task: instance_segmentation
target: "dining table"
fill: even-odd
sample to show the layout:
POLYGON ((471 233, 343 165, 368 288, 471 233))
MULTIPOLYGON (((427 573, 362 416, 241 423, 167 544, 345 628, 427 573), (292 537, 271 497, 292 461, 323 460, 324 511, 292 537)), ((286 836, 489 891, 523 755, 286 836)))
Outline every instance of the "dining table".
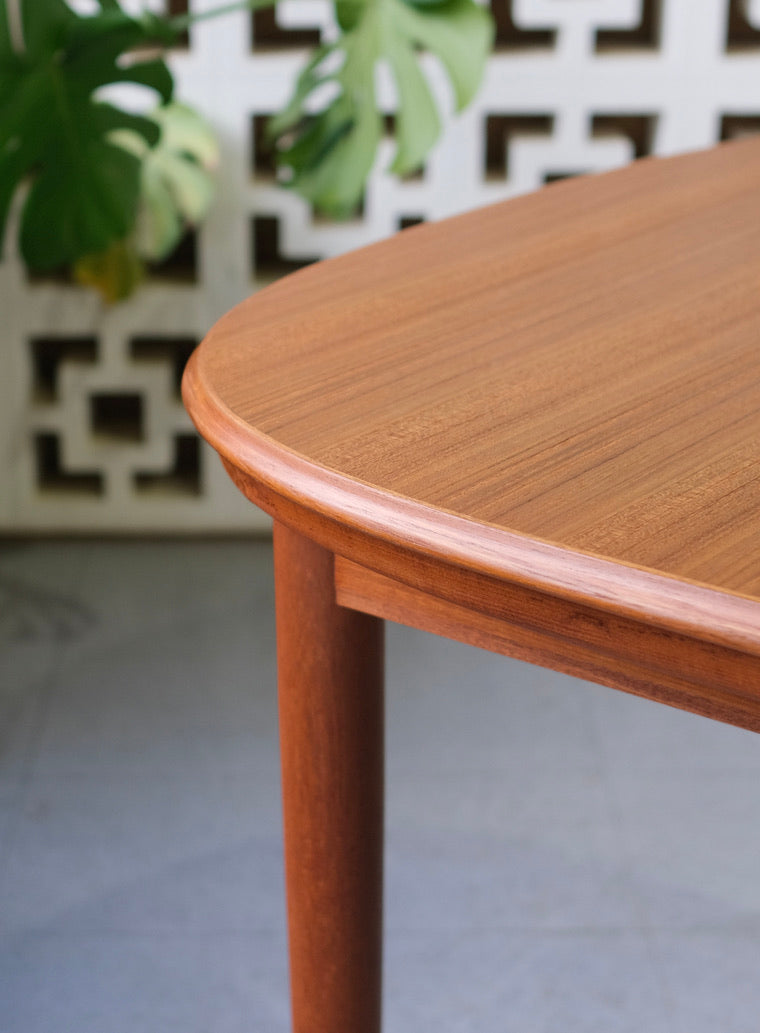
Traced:
POLYGON ((193 354, 182 380, 185 404, 201 435, 213 446, 240 492, 273 518, 280 738, 292 1023, 293 1033, 380 1033, 381 1015, 384 763, 384 621, 394 621, 745 728, 760 731, 760 138, 744 138, 685 155, 643 158, 619 170, 561 180, 524 196, 403 231, 359 250, 308 266, 255 293, 219 320, 193 354))

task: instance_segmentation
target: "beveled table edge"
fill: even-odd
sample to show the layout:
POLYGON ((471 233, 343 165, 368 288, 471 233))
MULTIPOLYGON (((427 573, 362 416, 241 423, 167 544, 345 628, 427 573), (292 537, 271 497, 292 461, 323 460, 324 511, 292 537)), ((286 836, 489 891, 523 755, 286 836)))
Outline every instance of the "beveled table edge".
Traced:
MULTIPOLYGON (((566 547, 478 521, 395 494, 316 463, 275 441, 239 417, 211 390, 203 375, 203 354, 215 345, 213 328, 190 358, 182 383, 183 401, 198 431, 221 456, 235 484, 253 502, 272 516, 348 559, 414 587, 419 587, 419 561, 439 566, 442 579, 453 569, 529 588, 559 598, 754 655, 760 655, 760 600, 653 570, 566 547)), ((436 594, 428 579, 424 589, 436 594)))

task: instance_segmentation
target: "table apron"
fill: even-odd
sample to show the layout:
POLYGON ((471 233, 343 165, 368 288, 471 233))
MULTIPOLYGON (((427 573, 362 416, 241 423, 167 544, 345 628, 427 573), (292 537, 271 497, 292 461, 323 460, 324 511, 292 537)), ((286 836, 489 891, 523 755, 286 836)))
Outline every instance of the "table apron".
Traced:
POLYGON ((760 731, 760 657, 659 628, 517 585, 505 583, 495 606, 485 613, 480 599, 475 606, 471 600, 449 599, 391 578, 337 555, 335 561, 336 600, 340 605, 641 696, 754 731, 760 731))

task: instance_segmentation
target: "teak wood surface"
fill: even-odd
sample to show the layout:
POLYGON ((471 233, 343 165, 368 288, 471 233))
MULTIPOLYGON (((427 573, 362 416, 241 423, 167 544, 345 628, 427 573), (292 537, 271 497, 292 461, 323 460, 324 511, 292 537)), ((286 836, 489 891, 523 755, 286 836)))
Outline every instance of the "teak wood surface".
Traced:
POLYGON ((621 171, 558 183, 533 195, 405 232, 386 242, 304 269, 248 299, 219 322, 192 358, 184 383, 186 403, 202 434, 217 448, 242 491, 274 516, 369 571, 518 629, 540 623, 547 655, 537 646, 530 658, 759 730, 760 721, 760 142, 745 140, 684 157, 643 160, 621 171), (578 655, 570 664, 561 657, 582 647, 606 658, 601 667, 578 655), (647 673, 627 673, 629 653, 647 673))
POLYGON ((251 297, 220 321, 192 357, 182 385, 187 408, 243 493, 274 517, 292 987, 295 1033, 375 1033, 380 1028, 377 828, 381 828, 381 662, 376 617, 400 621, 760 731, 760 141, 749 139, 673 159, 645 159, 620 171, 558 183, 535 194, 435 224, 415 227, 390 240, 303 270, 251 297), (330 812, 331 824, 320 841, 313 815, 330 812), (365 746, 348 748, 352 727, 365 746), (367 818, 357 841, 357 807, 367 818), (330 855, 341 858, 337 882, 330 855))

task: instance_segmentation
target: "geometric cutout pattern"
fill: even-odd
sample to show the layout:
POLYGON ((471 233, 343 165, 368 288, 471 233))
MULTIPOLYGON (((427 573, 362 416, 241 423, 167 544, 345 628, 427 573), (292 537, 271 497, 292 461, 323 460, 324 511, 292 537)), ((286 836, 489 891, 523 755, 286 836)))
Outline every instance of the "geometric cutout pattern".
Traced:
POLYGON ((181 396, 181 382, 185 366, 198 342, 196 338, 184 336, 157 335, 137 336, 129 341, 129 354, 133 360, 159 366, 164 363, 170 366, 172 373, 172 387, 175 398, 179 400, 181 396))
POLYGON ((280 240, 280 218, 275 215, 259 214, 252 218, 252 248, 254 273, 261 282, 275 280, 315 262, 316 258, 301 259, 290 257, 283 253, 280 240))
POLYGON ((417 225, 419 225, 425 222, 424 216, 413 216, 409 215, 407 216, 400 216, 398 220, 397 228, 399 232, 417 225))
POLYGON ((164 472, 135 472, 134 477, 135 486, 138 491, 165 494, 198 495, 201 490, 200 463, 200 439, 195 433, 176 434, 173 443, 173 452, 170 467, 164 472))
POLYGON ((274 7, 267 7, 251 13, 251 35, 253 52, 268 52, 298 48, 309 48, 318 46, 321 41, 321 33, 319 28, 299 27, 288 27, 279 22, 274 7))
POLYGON ((595 50, 601 53, 619 51, 656 50, 660 44, 664 0, 643 0, 634 24, 629 27, 615 28, 598 28, 595 35, 595 50))
MULTIPOLYGON (((280 0, 275 10, 239 11, 193 25, 185 41, 169 55, 180 97, 201 110, 216 129, 221 149, 216 200, 201 229, 186 235, 176 256, 148 270, 148 281, 128 303, 105 309, 93 294, 62 277, 28 277, 11 248, 19 206, 11 214, 8 258, 0 266, 0 307, 3 313, 3 375, 0 379, 0 531, 248 531, 268 524, 233 488, 222 467, 196 435, 178 397, 181 373, 193 348, 216 319, 245 296, 297 268, 373 242, 412 226, 531 191, 556 178, 618 167, 635 158, 684 152, 760 129, 760 0, 489 0, 498 30, 480 93, 466 111, 453 116, 450 84, 434 57, 423 55, 423 70, 446 117, 446 131, 419 174, 399 180, 387 174, 394 146, 384 138, 361 207, 342 223, 316 216, 306 202, 276 183, 264 133, 267 116, 284 105, 310 46, 335 37, 334 7, 328 0, 280 0)), ((393 126, 394 89, 389 77, 381 75, 378 86, 387 131, 393 126)), ((151 0, 152 7, 187 12, 188 0, 151 0)), ((218 0, 189 0, 195 13, 218 6, 218 0)), ((128 0, 125 6, 141 10, 144 0, 128 0)))
POLYGON ((651 155, 655 135, 657 118, 656 114, 640 114, 629 112, 624 114, 593 114, 591 120, 591 135, 595 138, 611 137, 626 138, 630 141, 635 159, 651 155))
POLYGON ((504 0, 491 0, 490 7, 495 25, 494 49, 499 52, 543 48, 550 49, 555 45, 556 31, 552 29, 521 28, 515 21, 512 5, 504 0))
POLYGON ((750 14, 750 5, 744 0, 731 0, 726 23, 726 49, 730 51, 750 50, 760 46, 760 28, 753 21, 750 14))
POLYGON ((250 122, 250 163, 252 175, 262 181, 269 181, 273 183, 275 179, 275 171, 272 148, 268 144, 266 133, 268 118, 267 114, 257 113, 252 116, 250 122))
POLYGON ((489 178, 507 180, 510 174, 509 165, 509 156, 510 146, 514 138, 524 138, 528 136, 550 138, 553 130, 553 118, 551 114, 528 114, 512 113, 510 114, 487 114, 485 120, 485 156, 484 175, 489 178))
POLYGON ((90 430, 93 436, 99 436, 118 441, 130 442, 139 441, 143 438, 143 399, 139 393, 130 393, 110 391, 90 394, 90 430))
MULTIPOLYGON (((726 140, 735 139, 745 135, 756 134, 760 132, 760 109, 756 115, 746 114, 733 115, 727 113, 722 116, 720 130, 720 140, 726 140)), ((760 108, 760 102, 757 107, 760 108)))
POLYGON ((65 467, 61 457, 61 440, 56 434, 48 432, 39 432, 34 438, 38 487, 45 492, 54 492, 95 495, 101 495, 103 488, 103 475, 97 471, 72 470, 65 467))
POLYGON ((94 364, 97 359, 97 339, 92 336, 70 337, 52 335, 32 339, 30 343, 31 351, 30 357, 33 371, 33 391, 37 402, 54 402, 58 396, 59 371, 62 361, 94 364))
POLYGON ((197 258, 198 251, 197 234, 195 230, 188 230, 183 235, 172 253, 166 258, 159 262, 148 263, 148 273, 154 281, 159 280, 193 283, 197 282, 198 277, 197 258))

